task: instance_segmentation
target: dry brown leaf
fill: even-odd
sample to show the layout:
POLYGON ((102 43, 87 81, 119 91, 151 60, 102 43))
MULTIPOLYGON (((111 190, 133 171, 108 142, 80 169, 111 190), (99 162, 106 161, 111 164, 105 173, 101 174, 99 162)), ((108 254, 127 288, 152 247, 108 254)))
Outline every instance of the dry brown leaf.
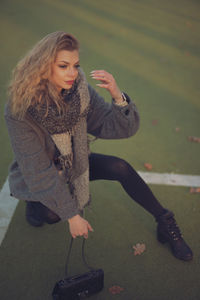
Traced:
POLYGON ((180 130, 179 126, 178 128, 177 126, 175 129, 176 132, 179 132, 180 130))
POLYGON ((190 193, 200 193, 200 187, 196 188, 190 188, 190 193))
POLYGON ((190 28, 192 28, 192 23, 188 21, 186 21, 186 26, 190 28))
POLYGON ((134 253, 134 255, 141 255, 146 249, 146 245, 144 243, 140 244, 141 243, 137 243, 134 247, 133 245, 134 253))
POLYGON ((114 295, 116 294, 120 294, 123 290, 124 292, 124 288, 123 288, 119 286, 115 285, 109 288, 109 292, 114 295))
POLYGON ((188 136, 189 141, 193 142, 200 143, 200 138, 198 137, 192 136, 188 136))
POLYGON ((185 51, 185 55, 189 57, 191 55, 189 51, 185 51))
POLYGON ((154 125, 154 126, 158 124, 158 120, 154 119, 156 120, 152 120, 152 125, 154 125))
POLYGON ((144 166, 147 170, 152 170, 153 167, 152 166, 150 163, 145 163, 144 166))

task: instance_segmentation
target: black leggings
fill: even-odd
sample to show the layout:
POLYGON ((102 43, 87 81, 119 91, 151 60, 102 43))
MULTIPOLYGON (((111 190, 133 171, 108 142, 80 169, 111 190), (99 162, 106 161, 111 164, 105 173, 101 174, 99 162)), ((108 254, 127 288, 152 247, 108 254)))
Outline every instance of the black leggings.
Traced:
MULTIPOLYGON (((155 218, 164 213, 165 209, 161 205, 155 197, 150 189, 147 185, 139 175, 133 168, 133 167, 124 160, 114 156, 99 154, 95 153, 91 153, 89 157, 89 167, 90 181, 103 179, 104 180, 112 180, 119 181, 123 187, 130 197, 155 217, 155 218)), ((60 218, 47 208, 45 206, 45 213, 47 222, 51 224, 56 222, 60 220, 60 218)))

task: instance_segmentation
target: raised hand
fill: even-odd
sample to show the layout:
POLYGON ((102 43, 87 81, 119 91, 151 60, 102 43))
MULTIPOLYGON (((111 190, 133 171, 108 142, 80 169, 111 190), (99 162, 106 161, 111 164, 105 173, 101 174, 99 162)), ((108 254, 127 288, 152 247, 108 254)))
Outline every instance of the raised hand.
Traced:
POLYGON ((96 85, 100 87, 103 88, 105 88, 110 93, 112 98, 115 99, 116 102, 122 102, 123 100, 121 92, 112 74, 111 74, 104 70, 95 70, 91 72, 90 75, 93 79, 101 81, 102 82, 96 85))

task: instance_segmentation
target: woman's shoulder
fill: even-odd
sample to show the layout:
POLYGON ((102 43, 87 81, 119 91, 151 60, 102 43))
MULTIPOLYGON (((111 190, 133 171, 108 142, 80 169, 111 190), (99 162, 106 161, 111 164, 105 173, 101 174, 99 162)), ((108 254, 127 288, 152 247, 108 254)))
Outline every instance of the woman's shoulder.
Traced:
POLYGON ((12 110, 11 106, 9 102, 8 101, 5 105, 4 110, 4 118, 8 126, 9 125, 11 127, 18 127, 23 128, 27 127, 29 122, 28 121, 26 115, 23 118, 23 119, 20 118, 12 112, 12 110))

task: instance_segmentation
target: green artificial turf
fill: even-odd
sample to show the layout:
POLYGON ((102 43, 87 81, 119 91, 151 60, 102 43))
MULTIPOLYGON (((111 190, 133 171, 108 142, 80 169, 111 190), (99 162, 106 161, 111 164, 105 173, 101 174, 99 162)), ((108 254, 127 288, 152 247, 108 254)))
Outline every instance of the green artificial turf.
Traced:
MULTIPOLYGON (((126 195, 118 183, 102 181, 90 183, 93 200, 91 209, 86 209, 86 217, 92 225, 94 229, 86 243, 86 255, 88 263, 96 268, 103 268, 105 273, 105 286, 103 291, 90 299, 102 300, 115 299, 130 300, 134 299, 151 300, 199 300, 199 292, 200 265, 199 256, 199 245, 200 241, 198 232, 200 212, 197 195, 189 195, 187 188, 167 187, 152 187, 154 192, 159 198, 163 205, 176 212, 176 218, 183 231, 185 238, 192 248, 194 253, 194 259, 190 262, 180 261, 173 257, 168 246, 160 244, 156 239, 156 225, 152 217, 126 195), (145 243, 147 249, 143 254, 135 256, 132 247, 138 243, 145 243), (114 285, 118 285, 125 290, 118 295, 110 295, 109 288, 114 285)), ((33 228, 26 223, 24 216, 24 203, 20 202, 1 248, 0 255, 1 270, 0 275, 0 290, 4 300, 16 299, 23 300, 27 299, 42 300, 51 299, 51 292, 56 282, 64 277, 64 270, 69 239, 69 233, 64 222, 53 225, 46 225, 41 228, 33 228)), ((79 274, 87 271, 81 260, 81 239, 77 238, 74 243, 69 268, 69 275, 79 274)))
MULTIPOLYGON (((96 69, 105 69, 114 75, 121 89, 129 94, 134 100, 140 112, 141 124, 139 132, 129 139, 104 141, 98 140, 91 144, 92 151, 119 156, 125 159, 138 170, 145 171, 144 162, 152 163, 153 172, 189 174, 199 175, 200 171, 199 153, 200 149, 199 143, 189 141, 188 136, 200 136, 200 100, 199 84, 200 72, 200 20, 199 16, 200 2, 193 0, 139 0, 104 0, 100 1, 94 0, 0 0, 0 60, 1 64, 0 81, 0 104, 1 116, 0 120, 1 132, 0 139, 1 149, 0 187, 7 177, 7 170, 12 158, 12 153, 3 117, 4 105, 7 97, 6 90, 12 70, 20 58, 39 40, 45 35, 53 31, 62 30, 72 33, 81 41, 81 65, 89 82, 95 87, 96 83, 89 76, 90 71, 96 69)), ((86 216, 96 230, 91 234, 86 246, 86 251, 89 262, 95 266, 103 268, 105 272, 105 288, 103 292, 91 298, 106 300, 114 299, 133 300, 199 300, 199 281, 200 277, 199 254, 200 242, 198 230, 200 225, 199 210, 199 194, 191 195, 186 187, 150 186, 163 205, 174 211, 181 228, 195 255, 192 262, 182 262, 173 257, 167 246, 159 244, 155 238, 156 225, 151 216, 129 198, 117 182, 91 182, 91 190, 93 198, 92 211, 86 210, 86 216), (134 256, 132 246, 139 242, 146 243, 146 251, 140 256, 134 256), (118 285, 124 288, 123 293, 114 296, 110 294, 108 288, 113 285, 118 285)), ((20 300, 47 300, 56 281, 62 278, 69 235, 64 223, 32 229, 24 220, 24 203, 20 202, 0 250, 0 299, 5 300, 15 299, 20 300)), ((75 273, 85 271, 84 267, 80 264, 80 239, 76 239, 73 252, 71 271, 75 273)), ((97 87, 98 92, 110 101, 109 93, 97 87)))

